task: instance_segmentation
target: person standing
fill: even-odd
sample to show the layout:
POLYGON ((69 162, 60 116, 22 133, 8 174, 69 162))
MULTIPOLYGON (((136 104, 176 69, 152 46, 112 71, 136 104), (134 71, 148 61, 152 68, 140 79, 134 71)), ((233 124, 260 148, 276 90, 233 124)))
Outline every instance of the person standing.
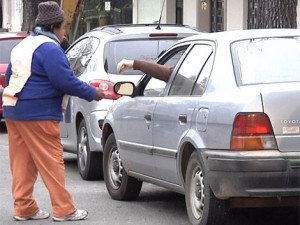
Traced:
POLYGON ((77 96, 88 101, 101 100, 104 96, 103 91, 79 80, 74 74, 60 45, 64 37, 65 15, 57 3, 52 0, 38 4, 38 14, 36 20, 36 26, 32 34, 19 43, 12 51, 11 60, 6 72, 7 87, 3 90, 3 112, 8 132, 10 165, 12 176, 12 191, 14 202, 14 213, 13 218, 18 221, 42 219, 49 219, 50 213, 40 209, 33 195, 34 186, 39 173, 50 195, 54 221, 62 221, 81 220, 87 218, 88 212, 77 208, 70 193, 65 186, 65 168, 63 156, 63 149, 60 138, 59 122, 63 118, 62 114, 66 101, 63 101, 64 96, 69 95, 77 96))

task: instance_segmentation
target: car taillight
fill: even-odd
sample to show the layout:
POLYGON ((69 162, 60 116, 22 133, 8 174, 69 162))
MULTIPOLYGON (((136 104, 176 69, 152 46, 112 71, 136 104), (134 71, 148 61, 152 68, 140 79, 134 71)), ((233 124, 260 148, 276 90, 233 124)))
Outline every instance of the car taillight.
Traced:
POLYGON ((110 99, 115 100, 121 97, 122 97, 122 95, 116 94, 114 91, 113 86, 114 88, 114 83, 109 81, 101 80, 93 80, 88 83, 92 86, 99 88, 102 90, 103 90, 104 98, 106 99, 110 99))
POLYGON ((0 77, 0 86, 1 84, 4 88, 6 84, 5 78, 5 74, 4 73, 2 74, 1 72, 0 77))
POLYGON ((275 139, 273 130, 269 119, 267 115, 263 113, 240 113, 236 115, 233 126, 231 137, 231 150, 257 150, 276 149, 277 145, 275 139))

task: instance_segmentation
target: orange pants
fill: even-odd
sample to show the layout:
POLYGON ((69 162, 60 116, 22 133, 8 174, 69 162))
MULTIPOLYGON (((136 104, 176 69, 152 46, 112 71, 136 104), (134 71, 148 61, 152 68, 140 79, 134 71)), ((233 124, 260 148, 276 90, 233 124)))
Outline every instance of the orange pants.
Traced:
POLYGON ((14 215, 19 216, 30 216, 36 213, 39 209, 39 208, 33 196, 34 185, 37 179, 38 172, 49 192, 54 216, 59 217, 65 216, 76 211, 76 209, 72 197, 65 187, 65 168, 63 156, 63 150, 60 138, 59 122, 51 120, 39 121, 19 121, 8 119, 6 119, 6 123, 8 132, 10 165, 12 176, 12 192, 14 200, 14 215))

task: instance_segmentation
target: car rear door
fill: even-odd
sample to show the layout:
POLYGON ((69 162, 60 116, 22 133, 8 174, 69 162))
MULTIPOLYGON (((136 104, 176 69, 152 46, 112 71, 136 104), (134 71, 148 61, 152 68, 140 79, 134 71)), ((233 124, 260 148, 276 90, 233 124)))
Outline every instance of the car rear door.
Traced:
POLYGON ((189 130, 191 125, 193 114, 198 111, 199 103, 199 99, 204 90, 202 83, 207 81, 207 76, 210 72, 212 62, 205 70, 204 67, 212 54, 213 50, 212 46, 204 44, 199 44, 192 46, 187 55, 184 59, 176 72, 174 79, 170 81, 171 83, 168 96, 165 97, 158 100, 154 111, 153 124, 153 154, 161 179, 176 184, 180 184, 180 180, 177 172, 179 167, 177 159, 180 142, 189 130), (194 91, 195 95, 191 96, 194 91))
MULTIPOLYGON (((80 59, 81 55, 82 56, 83 52, 87 45, 88 40, 92 40, 88 38, 83 38, 76 43, 70 48, 66 54, 69 61, 71 67, 74 71, 75 76, 80 76, 85 69, 85 67, 80 59)), ((61 136, 61 138, 67 138, 71 135, 72 136, 76 136, 77 134, 70 135, 70 131, 76 132, 77 130, 75 127, 74 123, 75 117, 73 110, 74 110, 74 101, 73 97, 70 97, 67 108, 66 109, 63 114, 63 120, 60 124, 61 136)), ((76 140, 77 139, 73 139, 72 141, 76 140)))

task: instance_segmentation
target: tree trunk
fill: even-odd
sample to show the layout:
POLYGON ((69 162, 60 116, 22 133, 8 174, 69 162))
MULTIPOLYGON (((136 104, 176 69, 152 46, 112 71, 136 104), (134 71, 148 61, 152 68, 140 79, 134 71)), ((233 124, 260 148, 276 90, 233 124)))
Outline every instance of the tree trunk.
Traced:
MULTIPOLYGON (((23 0, 23 19, 22 30, 27 31, 32 31, 35 26, 35 20, 37 16, 38 12, 38 4, 42 2, 46 2, 48 0, 23 0)), ((52 0, 60 4, 61 1, 59 0, 52 0)))
POLYGON ((255 28, 297 28, 297 13, 296 11, 298 0, 257 0, 255 8, 256 8, 257 12, 255 19, 256 21, 254 29, 255 28))

